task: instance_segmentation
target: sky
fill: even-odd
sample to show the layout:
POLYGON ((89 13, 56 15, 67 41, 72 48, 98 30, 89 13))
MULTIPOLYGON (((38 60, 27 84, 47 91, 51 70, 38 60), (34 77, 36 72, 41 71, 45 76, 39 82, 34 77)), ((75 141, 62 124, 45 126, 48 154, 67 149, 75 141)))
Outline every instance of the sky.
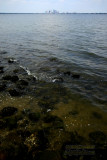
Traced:
POLYGON ((71 12, 88 13, 107 13, 107 0, 0 0, 0 14, 1 12, 4 13, 42 13, 49 10, 53 10, 54 9, 59 11, 60 12, 71 12))

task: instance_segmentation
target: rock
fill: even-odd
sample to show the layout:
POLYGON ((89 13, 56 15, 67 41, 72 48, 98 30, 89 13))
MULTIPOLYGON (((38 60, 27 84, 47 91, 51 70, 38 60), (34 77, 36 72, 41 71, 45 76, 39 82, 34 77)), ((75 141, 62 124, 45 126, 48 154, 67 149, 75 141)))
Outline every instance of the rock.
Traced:
POLYGON ((2 120, 0 120, 0 129, 4 129, 6 126, 6 122, 2 120))
POLYGON ((35 122, 39 120, 40 118, 40 113, 29 113, 29 115, 28 115, 30 120, 32 121, 36 121, 35 122))
POLYGON ((23 138, 24 139, 30 136, 31 134, 31 132, 27 130, 22 129, 24 130, 20 129, 22 130, 17 130, 17 134, 23 138))
POLYGON ((102 132, 100 131, 96 131, 89 133, 89 137, 91 142, 96 145, 104 145, 107 139, 106 135, 102 132))
POLYGON ((59 77, 57 77, 53 79, 52 82, 57 83, 62 83, 64 81, 63 78, 59 77))
POLYGON ((17 128, 17 119, 15 117, 11 117, 6 119, 6 123, 7 129, 8 127, 10 131, 11 130, 17 128))
POLYGON ((39 147, 37 147, 41 150, 44 150, 48 148, 49 143, 48 139, 45 134, 44 131, 45 130, 39 130, 38 133, 37 137, 38 139, 38 143, 39 147))
POLYGON ((19 80, 19 84, 22 85, 23 85, 27 86, 28 84, 29 83, 25 80, 19 80))
POLYGON ((5 51, 0 51, 0 54, 7 54, 7 52, 5 51))
POLYGON ((8 60, 8 63, 13 63, 17 61, 11 58, 8 60))
POLYGON ((3 71, 4 67, 2 66, 0 66, 0 73, 4 73, 4 69, 3 71))
POLYGON ((79 112, 75 110, 74 110, 70 112, 69 113, 69 114, 75 116, 79 114, 79 112))
POLYGON ((17 76, 12 76, 11 79, 12 82, 15 82, 19 80, 19 77, 17 76))
POLYGON ((80 77, 81 76, 77 74, 73 74, 72 77, 75 79, 79 79, 80 77))
POLYGON ((7 75, 2 78, 5 80, 11 80, 12 77, 9 75, 7 75))
POLYGON ((11 96, 20 96, 21 95, 20 92, 19 92, 15 89, 9 89, 8 91, 11 96))
POLYGON ((55 57, 52 57, 48 59, 52 62, 57 61, 59 60, 55 57))
POLYGON ((101 114, 97 112, 93 112, 92 114, 95 118, 100 119, 102 119, 102 115, 101 114))
POLYGON ((71 74, 71 72, 69 71, 65 71, 67 72, 64 72, 65 77, 66 75, 70 76, 71 74))
POLYGON ((6 85, 5 84, 1 84, 0 87, 0 91, 4 91, 6 89, 6 85))
POLYGON ((11 115, 15 114, 18 110, 18 109, 14 107, 9 106, 4 108, 0 111, 0 115, 3 117, 11 116, 11 115))

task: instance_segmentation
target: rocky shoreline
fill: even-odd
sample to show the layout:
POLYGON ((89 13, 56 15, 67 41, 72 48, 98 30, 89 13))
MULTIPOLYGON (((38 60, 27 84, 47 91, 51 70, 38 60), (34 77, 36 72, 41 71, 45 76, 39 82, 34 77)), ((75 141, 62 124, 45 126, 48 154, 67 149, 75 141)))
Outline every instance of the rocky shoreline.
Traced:
MULTIPOLYGON (((5 66, 0 66, 0 160, 30 160, 46 160, 60 160, 64 159, 66 160, 70 159, 79 160, 93 159, 100 160, 100 156, 102 156, 101 160, 105 159, 105 154, 107 146, 107 140, 106 131, 104 130, 106 123, 105 118, 106 114, 99 110, 92 107, 90 107, 89 116, 91 113, 90 119, 84 116, 86 119, 88 128, 84 128, 85 124, 85 119, 83 119, 84 122, 80 124, 84 125, 82 129, 80 129, 80 126, 74 125, 74 121, 80 123, 82 115, 81 114, 82 110, 84 110, 83 106, 90 106, 90 102, 81 102, 81 97, 73 95, 69 89, 62 86, 63 79, 59 78, 55 78, 54 83, 48 83, 44 81, 37 80, 37 78, 29 74, 29 72, 23 68, 17 65, 17 62, 13 58, 9 58, 6 63, 6 67, 9 68, 8 72, 5 66), (72 149, 67 149, 67 146, 71 147, 73 145, 82 145, 85 147, 89 146, 87 151, 94 151, 90 155, 80 154, 74 155, 73 153, 71 154, 72 149), (96 124, 98 125, 99 121, 102 122, 101 125, 105 122, 104 127, 100 126, 99 129, 93 128, 96 124), (67 125, 71 124, 72 121, 72 127, 67 129, 67 125), (92 115, 92 121, 95 120, 90 128, 91 120, 92 115), (85 130, 87 130, 85 136, 80 133, 84 133, 85 130), (94 148, 90 148, 89 145, 94 145, 94 148)), ((73 75, 72 78, 80 78, 80 75, 73 75)), ((64 75, 70 75, 70 72, 65 72, 64 75)), ((88 109, 85 111, 87 115, 88 109)), ((80 151, 81 149, 77 150, 80 151)))

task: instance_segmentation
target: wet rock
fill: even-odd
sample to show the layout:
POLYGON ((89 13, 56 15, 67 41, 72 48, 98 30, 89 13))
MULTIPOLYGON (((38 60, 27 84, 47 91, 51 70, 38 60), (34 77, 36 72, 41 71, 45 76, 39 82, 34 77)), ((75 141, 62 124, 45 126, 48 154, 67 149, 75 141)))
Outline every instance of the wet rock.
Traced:
POLYGON ((19 127, 24 127, 28 126, 29 122, 27 119, 22 119, 17 122, 17 123, 19 127))
POLYGON ((12 76, 11 79, 12 82, 15 82, 19 80, 19 77, 17 76, 12 76))
POLYGON ((6 122, 4 120, 0 120, 0 129, 4 129, 6 126, 6 122))
POLYGON ((55 57, 52 57, 48 59, 52 62, 57 61, 59 60, 55 57))
POLYGON ((32 121, 36 121, 35 122, 39 120, 40 118, 40 113, 29 113, 29 115, 28 115, 30 120, 32 121))
POLYGON ((4 69, 3 71, 4 67, 2 66, 0 66, 0 73, 4 73, 4 69))
POLYGON ((6 85, 5 84, 1 84, 0 87, 0 91, 4 91, 6 89, 6 85))
POLYGON ((30 115, 29 114, 31 111, 32 110, 28 108, 26 109, 25 107, 22 111, 22 114, 26 115, 30 115))
POLYGON ((17 134, 20 136, 24 139, 30 136, 31 134, 31 132, 27 130, 23 130, 25 129, 21 130, 17 130, 17 134))
POLYGON ((74 116, 78 114, 79 114, 79 112, 75 110, 74 110, 70 112, 69 113, 69 114, 74 116))
POLYGON ((4 78, 2 79, 7 80, 11 80, 12 77, 10 75, 6 75, 2 77, 4 78))
POLYGON ((48 148, 49 143, 48 139, 45 134, 44 130, 39 130, 38 133, 37 138, 38 136, 38 147, 40 150, 44 150, 48 148))
POLYGON ((71 72, 69 71, 67 71, 65 72, 64 73, 65 76, 70 76, 71 74, 71 72))
POLYGON ((85 142, 86 144, 84 137, 80 136, 75 130, 75 132, 71 132, 71 143, 72 145, 83 144, 85 142))
POLYGON ((100 119, 102 119, 102 115, 101 114, 97 112, 93 112, 92 114, 95 118, 100 119))
POLYGON ((53 109, 54 103, 53 101, 41 99, 38 103, 39 106, 44 109, 53 109))
POLYGON ((52 126, 57 129, 58 128, 59 128, 63 129, 64 127, 64 125, 63 120, 56 116, 55 116, 48 114, 43 118, 43 119, 45 123, 52 123, 52 126))
POLYGON ((56 151, 50 150, 45 150, 47 151, 43 151, 43 152, 38 154, 37 159, 40 160, 61 160, 60 154, 56 151))
POLYGON ((20 92, 15 89, 9 89, 8 91, 11 96, 20 96, 22 94, 20 92))
POLYGON ((80 77, 80 75, 76 74, 72 74, 72 78, 77 79, 81 78, 80 77))
POLYGON ((0 54, 7 54, 7 52, 5 51, 0 51, 0 54))
POLYGON ((11 130, 17 128, 17 119, 15 117, 11 117, 4 120, 6 120, 6 127, 10 129, 8 130, 11 130))
POLYGON ((57 83, 63 83, 64 82, 63 78, 59 77, 55 77, 57 78, 53 78, 52 82, 57 83))
POLYGON ((18 109, 14 107, 9 106, 4 108, 0 111, 0 115, 3 117, 11 116, 11 115, 15 114, 18 110, 18 109))
POLYGON ((102 132, 100 131, 95 131, 90 133, 89 132, 89 136, 91 143, 92 143, 96 145, 104 145, 107 139, 106 135, 102 132))
POLYGON ((16 62, 16 60, 11 58, 8 60, 8 63, 12 63, 16 62))
POLYGON ((26 86, 28 85, 28 82, 25 80, 19 80, 18 84, 26 86))

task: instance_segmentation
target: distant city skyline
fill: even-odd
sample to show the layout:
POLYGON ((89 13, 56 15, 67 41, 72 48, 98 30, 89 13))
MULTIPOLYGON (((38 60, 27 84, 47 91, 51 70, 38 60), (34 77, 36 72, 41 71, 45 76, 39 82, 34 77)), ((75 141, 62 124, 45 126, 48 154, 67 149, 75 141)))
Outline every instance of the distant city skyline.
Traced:
POLYGON ((55 10, 61 13, 65 12, 74 13, 74 12, 79 13, 107 13, 107 0, 0 0, 0 13, 46 13, 46 12, 55 10))

